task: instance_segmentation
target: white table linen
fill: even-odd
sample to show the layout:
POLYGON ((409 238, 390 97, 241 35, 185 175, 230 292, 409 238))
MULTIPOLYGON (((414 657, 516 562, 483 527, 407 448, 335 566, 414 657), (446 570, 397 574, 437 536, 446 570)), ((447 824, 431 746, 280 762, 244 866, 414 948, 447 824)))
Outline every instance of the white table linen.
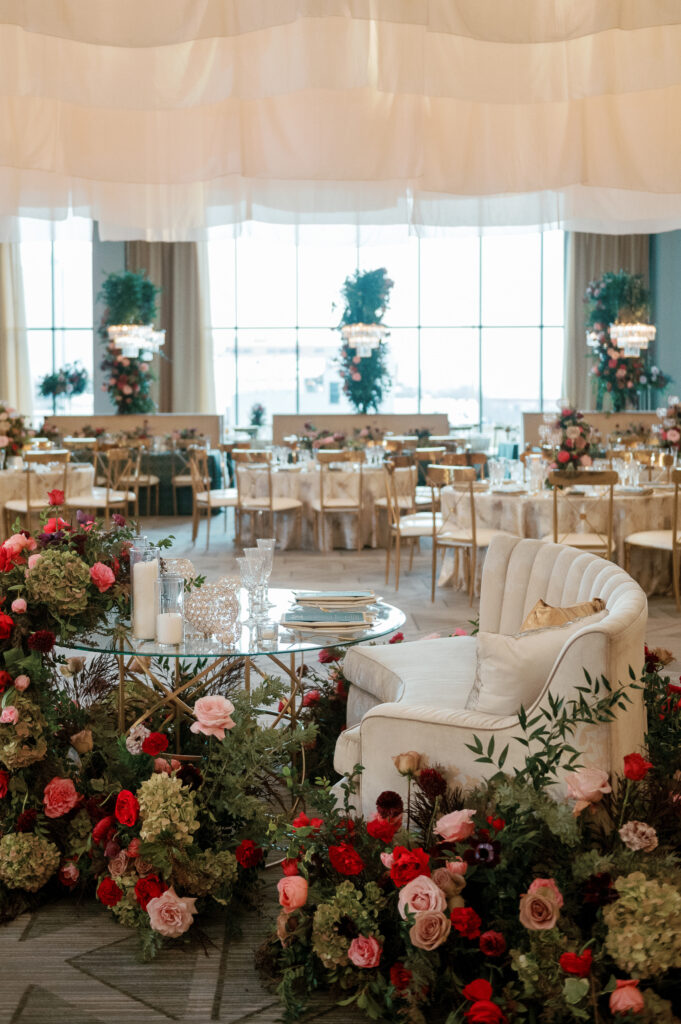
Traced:
MULTIPOLYGON (((478 492, 475 497, 477 526, 507 531, 523 538, 540 538, 552 534, 553 495, 549 490, 537 495, 509 493, 478 492)), ((614 560, 620 565, 624 566, 624 540, 630 534, 644 530, 671 530, 673 503, 673 490, 654 489, 652 493, 626 494, 615 490, 613 514, 613 537, 615 544, 614 560)), ((671 553, 631 548, 631 574, 648 595, 669 592, 671 585, 671 553)), ((595 528, 606 530, 607 499, 585 496, 578 502, 575 496, 571 500, 571 509, 582 508, 595 528)), ((459 578, 455 579, 455 560, 452 552, 446 552, 438 582, 442 586, 463 585, 462 566, 459 567, 459 578)), ((454 506, 453 490, 444 487, 442 494, 442 511, 445 516, 454 506)), ((478 594, 483 558, 478 558, 476 589, 478 594)), ((568 526, 560 516, 559 527, 568 526)), ((461 502, 460 509, 467 503, 461 502)))
MULTIPOLYGON (((3 509, 7 501, 26 500, 26 479, 24 470, 11 468, 0 471, 0 505, 3 509)), ((44 496, 47 507, 47 493, 56 488, 61 489, 63 484, 63 468, 38 465, 33 470, 40 480, 31 482, 31 500, 44 496)), ((94 466, 86 464, 74 464, 67 467, 67 494, 75 497, 90 493, 94 484, 94 466)), ((4 533, 4 514, 1 518, 0 533, 4 533)))

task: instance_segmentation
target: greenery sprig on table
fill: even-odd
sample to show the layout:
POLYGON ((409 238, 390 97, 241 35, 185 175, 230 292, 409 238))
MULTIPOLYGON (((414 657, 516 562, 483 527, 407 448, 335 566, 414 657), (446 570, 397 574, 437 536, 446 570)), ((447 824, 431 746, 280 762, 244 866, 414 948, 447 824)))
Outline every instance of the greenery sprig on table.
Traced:
MULTIPOLYGON (((353 347, 344 341, 341 347, 339 358, 339 370, 343 383, 343 389, 355 411, 362 414, 379 411, 379 407, 391 383, 387 363, 387 346, 383 340, 373 349, 370 355, 360 358, 353 347)), ((347 277, 341 290, 344 304, 339 328, 354 324, 381 324, 389 303, 390 292, 394 282, 389 279, 385 267, 376 270, 362 272, 358 271, 347 277)))
POLYGON ((145 272, 126 271, 122 274, 110 273, 104 280, 98 299, 106 305, 99 333, 105 345, 105 354, 100 365, 106 379, 101 388, 108 392, 119 414, 146 413, 155 412, 155 404, 151 395, 151 385, 156 378, 148 362, 142 358, 124 356, 108 338, 107 326, 122 324, 153 324, 157 314, 156 300, 160 289, 148 279, 145 272))

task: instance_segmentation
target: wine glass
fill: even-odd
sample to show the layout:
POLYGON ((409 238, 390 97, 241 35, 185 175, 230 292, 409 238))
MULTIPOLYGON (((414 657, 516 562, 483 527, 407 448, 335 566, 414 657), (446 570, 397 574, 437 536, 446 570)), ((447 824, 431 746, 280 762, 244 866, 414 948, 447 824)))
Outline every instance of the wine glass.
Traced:
POLYGON ((265 609, 264 597, 263 592, 266 586, 268 577, 267 566, 268 561, 267 552, 258 547, 244 548, 244 555, 247 559, 252 567, 256 583, 255 600, 254 605, 256 612, 256 616, 262 614, 265 609))
POLYGON ((265 608, 275 607, 269 600, 268 595, 269 583, 273 568, 273 560, 276 543, 276 538, 260 538, 256 540, 257 548, 263 553, 265 583, 265 590, 263 604, 265 608))
POLYGON ((258 584, 256 567, 252 561, 246 557, 236 559, 240 573, 242 586, 246 589, 248 596, 248 617, 244 624, 250 628, 256 624, 255 609, 255 596, 258 584))

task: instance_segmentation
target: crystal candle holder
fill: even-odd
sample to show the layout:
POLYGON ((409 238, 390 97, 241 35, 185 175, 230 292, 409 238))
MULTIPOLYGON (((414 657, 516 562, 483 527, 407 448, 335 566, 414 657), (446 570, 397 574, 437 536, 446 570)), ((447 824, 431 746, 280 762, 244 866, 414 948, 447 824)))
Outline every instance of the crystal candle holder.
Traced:
POLYGON ((163 646, 176 646, 182 643, 184 638, 184 578, 179 575, 163 575, 156 580, 156 641, 163 646))

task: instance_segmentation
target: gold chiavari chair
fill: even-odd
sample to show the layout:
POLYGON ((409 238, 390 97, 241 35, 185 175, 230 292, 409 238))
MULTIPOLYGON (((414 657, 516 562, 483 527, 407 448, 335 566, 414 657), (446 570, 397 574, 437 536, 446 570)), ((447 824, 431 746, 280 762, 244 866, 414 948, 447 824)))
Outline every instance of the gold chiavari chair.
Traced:
MULTIPOLYGON (((396 455, 390 457, 396 476, 395 481, 397 496, 397 503, 401 515, 412 514, 417 511, 416 498, 416 489, 418 473, 413 454, 396 455)), ((388 513, 388 498, 385 494, 374 499, 373 518, 373 530, 374 538, 378 536, 379 515, 384 510, 388 513)), ((430 499, 427 506, 430 508, 430 499)))
POLYGON ((559 543, 601 555, 611 561, 614 549, 613 530, 613 514, 614 486, 619 482, 618 474, 612 470, 588 470, 569 474, 559 471, 550 472, 548 479, 553 489, 552 533, 541 539, 546 542, 559 543), (583 493, 574 493, 572 489, 585 486, 601 488, 601 494, 589 498, 583 493), (605 508, 605 528, 594 524, 605 508), (582 524, 589 528, 583 532, 577 528, 582 524), (559 525, 567 522, 567 527, 559 525))
POLYGON ((681 567, 681 524, 679 520, 679 488, 681 484, 681 469, 670 469, 670 481, 674 486, 674 493, 671 530, 663 530, 641 531, 628 535, 624 541, 624 569, 630 573, 632 547, 653 550, 671 551, 672 557, 672 569, 674 594, 677 611, 681 611, 681 599, 679 575, 681 567))
POLYGON ((295 498, 284 496, 275 496, 273 492, 272 456, 270 451, 257 449, 235 448, 232 453, 236 482, 237 502, 236 506, 237 524, 237 539, 241 544, 243 516, 249 516, 251 527, 251 537, 257 536, 256 520, 267 515, 269 536, 275 536, 275 519, 277 514, 295 512, 297 522, 297 529, 299 536, 302 524, 302 502, 295 498))
POLYGON ((209 548, 212 514, 215 509, 224 509, 224 526, 225 532, 227 527, 227 509, 231 507, 236 508, 237 504, 237 493, 235 488, 211 488, 211 480, 208 462, 208 453, 205 446, 198 445, 189 449, 188 453, 192 492, 192 541, 195 542, 198 534, 201 514, 205 514, 207 525, 207 533, 206 548, 209 548))
POLYGON ((193 487, 192 476, 190 466, 190 452, 198 448, 207 449, 207 439, 201 436, 185 439, 181 438, 172 439, 171 447, 171 482, 173 515, 178 516, 178 490, 193 487))
POLYGON ((160 478, 148 471, 142 472, 142 459, 151 451, 151 443, 146 439, 135 439, 129 442, 129 448, 138 455, 132 457, 133 472, 129 478, 121 480, 121 485, 134 492, 135 496, 134 513, 135 517, 139 518, 139 501, 141 489, 146 491, 146 503, 147 515, 158 515, 159 509, 160 485, 160 478), (152 512, 152 495, 155 499, 154 510, 152 512))
POLYGON ((111 511, 120 511, 127 514, 129 505, 136 502, 136 493, 125 485, 125 481, 131 479, 135 473, 140 454, 138 449, 112 446, 108 443, 99 443, 95 455, 95 480, 98 481, 89 493, 75 497, 67 497, 65 504, 68 508, 89 511, 96 515, 103 513, 105 521, 108 525, 111 511))
POLYGON ((17 517, 24 528, 31 530, 33 521, 37 522, 42 511, 48 508, 47 491, 37 470, 39 466, 48 466, 53 464, 62 468, 61 489, 67 496, 68 468, 71 454, 68 450, 56 449, 48 450, 34 449, 24 453, 24 457, 25 499, 11 499, 4 505, 5 534, 11 533, 13 523, 17 517))
POLYGON ((315 458, 319 468, 319 498, 312 499, 311 506, 315 514, 315 530, 317 537, 319 550, 326 550, 326 521, 328 517, 340 514, 351 514, 357 518, 356 546, 358 551, 362 549, 363 478, 363 466, 366 457, 364 450, 348 450, 320 449, 316 453, 315 458), (343 481, 349 483, 351 492, 340 495, 331 493, 335 478, 330 472, 331 465, 339 463, 349 463, 357 465, 357 471, 351 475, 347 474, 343 477, 343 481))
POLYGON ((404 513, 400 503, 402 496, 397 475, 399 471, 393 460, 388 458, 385 463, 386 496, 389 520, 389 532, 386 553, 386 583, 389 582, 392 547, 394 542, 396 555, 395 590, 399 589, 401 562, 401 550, 403 542, 408 542, 410 546, 410 572, 413 565, 414 548, 418 545, 420 538, 431 536, 433 529, 433 519, 439 517, 439 513, 428 511, 404 513))

